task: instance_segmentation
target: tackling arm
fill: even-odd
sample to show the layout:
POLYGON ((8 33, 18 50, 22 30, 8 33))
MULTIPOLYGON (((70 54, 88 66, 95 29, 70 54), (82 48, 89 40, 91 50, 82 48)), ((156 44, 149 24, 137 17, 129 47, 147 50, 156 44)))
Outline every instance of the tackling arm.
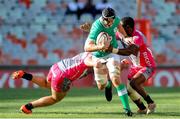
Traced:
POLYGON ((126 56, 128 56, 132 54, 136 56, 137 56, 137 55, 139 48, 134 44, 129 45, 127 48, 120 49, 116 48, 114 48, 111 46, 109 47, 107 51, 110 52, 111 52, 115 54, 126 56))

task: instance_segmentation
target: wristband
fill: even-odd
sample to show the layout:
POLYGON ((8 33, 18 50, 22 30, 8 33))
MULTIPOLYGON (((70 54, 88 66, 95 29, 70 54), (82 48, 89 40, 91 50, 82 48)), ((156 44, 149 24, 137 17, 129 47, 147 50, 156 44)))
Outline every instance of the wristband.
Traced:
POLYGON ((117 48, 113 48, 112 53, 117 54, 119 50, 117 48))

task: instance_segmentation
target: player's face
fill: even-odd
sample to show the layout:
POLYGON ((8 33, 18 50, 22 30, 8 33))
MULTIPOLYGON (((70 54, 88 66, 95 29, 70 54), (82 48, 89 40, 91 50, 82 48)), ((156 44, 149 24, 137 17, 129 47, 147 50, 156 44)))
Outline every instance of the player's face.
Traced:
POLYGON ((125 25, 121 22, 120 23, 123 27, 125 31, 128 36, 132 36, 133 35, 133 31, 133 30, 135 30, 128 25, 129 24, 125 25))
POLYGON ((103 18, 103 19, 105 23, 103 24, 107 27, 111 27, 114 21, 114 19, 112 18, 103 18))

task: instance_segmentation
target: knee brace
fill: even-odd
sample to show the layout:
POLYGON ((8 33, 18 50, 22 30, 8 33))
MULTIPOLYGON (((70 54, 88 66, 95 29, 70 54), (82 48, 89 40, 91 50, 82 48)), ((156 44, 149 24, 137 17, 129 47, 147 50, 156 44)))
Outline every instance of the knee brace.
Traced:
POLYGON ((104 66, 100 68, 94 68, 94 76, 96 83, 104 85, 102 84, 105 84, 107 81, 107 68, 104 64, 104 66))

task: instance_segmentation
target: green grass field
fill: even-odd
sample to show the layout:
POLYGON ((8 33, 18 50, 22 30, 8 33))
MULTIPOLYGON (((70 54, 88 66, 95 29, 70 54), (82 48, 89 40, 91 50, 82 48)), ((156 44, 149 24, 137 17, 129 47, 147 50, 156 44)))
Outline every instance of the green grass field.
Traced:
MULTIPOLYGON (((26 115, 19 112, 19 109, 22 104, 26 104, 28 102, 39 98, 46 95, 49 95, 51 92, 46 89, 0 89, 0 118, 110 118, 128 118, 124 115, 124 111, 115 91, 114 92, 113 99, 111 102, 107 102, 104 97, 104 92, 100 91, 96 88, 84 88, 80 89, 72 88, 66 97, 60 102, 52 106, 34 109, 32 115, 26 115)), ((180 118, 180 88, 147 88, 147 90, 151 95, 157 104, 157 109, 155 113, 150 115, 141 115, 136 113, 137 107, 130 100, 130 104, 133 112, 135 113, 133 117, 129 117, 135 119, 143 118, 141 119, 150 119, 156 118, 157 119, 169 119, 180 118)))

